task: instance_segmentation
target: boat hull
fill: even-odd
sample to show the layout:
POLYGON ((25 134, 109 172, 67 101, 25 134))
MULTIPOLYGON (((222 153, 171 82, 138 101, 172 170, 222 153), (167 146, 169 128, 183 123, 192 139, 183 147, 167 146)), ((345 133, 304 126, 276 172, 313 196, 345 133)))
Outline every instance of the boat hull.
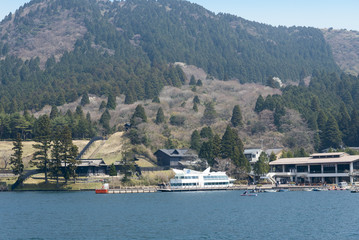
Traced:
POLYGON ((239 196, 257 196, 259 194, 242 194, 239 196))
POLYGON ((97 194, 107 194, 108 193, 108 189, 96 189, 95 192, 97 194))

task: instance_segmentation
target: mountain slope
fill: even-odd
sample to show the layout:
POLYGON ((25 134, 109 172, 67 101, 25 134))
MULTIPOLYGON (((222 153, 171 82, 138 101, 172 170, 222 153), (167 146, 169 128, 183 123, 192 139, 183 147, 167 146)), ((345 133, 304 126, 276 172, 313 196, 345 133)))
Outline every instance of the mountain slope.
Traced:
POLYGON ((1 36, 3 43, 8 45, 9 53, 26 59, 39 56, 42 64, 53 54, 57 60, 66 51, 73 50, 76 40, 81 39, 88 33, 87 38, 92 38, 94 45, 113 50, 119 47, 118 37, 125 37, 126 43, 131 42, 134 47, 140 47, 152 62, 174 62, 179 61, 198 66, 220 79, 237 78, 244 82, 264 82, 269 75, 277 76, 285 80, 289 79, 298 80, 303 69, 309 74, 313 69, 326 70, 332 70, 336 69, 329 47, 318 29, 294 27, 290 28, 280 27, 278 28, 245 20, 241 18, 224 14, 216 15, 200 6, 185 1, 173 0, 148 1, 140 0, 132 0, 119 2, 80 0, 37 0, 31 2, 18 10, 15 15, 10 18, 5 19, 1 25, 1 36))
POLYGON ((323 33, 326 40, 331 46, 335 60, 341 68, 343 70, 347 72, 351 73, 355 75, 359 74, 359 32, 355 31, 340 30, 328 29, 322 29, 323 33))

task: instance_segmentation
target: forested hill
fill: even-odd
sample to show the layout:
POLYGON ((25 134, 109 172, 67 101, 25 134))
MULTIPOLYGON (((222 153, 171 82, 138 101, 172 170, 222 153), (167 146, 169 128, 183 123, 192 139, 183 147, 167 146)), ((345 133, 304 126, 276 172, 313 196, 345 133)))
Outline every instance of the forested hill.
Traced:
POLYGON ((285 81, 290 80, 298 81, 302 78, 311 74, 313 70, 332 72, 339 70, 334 60, 329 46, 326 42, 321 31, 315 28, 293 27, 274 27, 249 21, 227 14, 215 14, 198 5, 179 0, 131 0, 123 1, 91 0, 34 0, 19 9, 15 14, 7 16, 0 24, 0 45, 2 61, 0 63, 0 109, 11 112, 27 109, 38 109, 46 104, 57 105, 72 101, 85 93, 113 95, 126 94, 126 103, 156 96, 164 85, 179 86, 185 82, 183 72, 177 67, 173 67, 168 63, 183 62, 203 68, 209 74, 224 80, 236 78, 241 82, 265 82, 269 76, 276 76, 285 81))

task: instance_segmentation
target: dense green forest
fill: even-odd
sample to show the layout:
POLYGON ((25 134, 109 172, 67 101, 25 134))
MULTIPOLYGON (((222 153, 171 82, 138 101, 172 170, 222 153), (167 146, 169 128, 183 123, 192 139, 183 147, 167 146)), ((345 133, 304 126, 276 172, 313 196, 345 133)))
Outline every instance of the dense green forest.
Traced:
POLYGON ((347 146, 359 146, 359 123, 358 106, 359 96, 358 92, 359 88, 359 77, 342 73, 340 76, 336 73, 329 73, 313 71, 309 86, 305 86, 304 81, 297 86, 288 86, 282 89, 282 95, 267 96, 265 100, 262 96, 258 97, 256 104, 255 111, 260 112, 266 109, 274 111, 274 122, 280 131, 282 122, 286 120, 282 118, 285 112, 284 107, 294 109, 299 111, 307 122, 308 126, 314 131, 314 146, 317 151, 327 148, 341 148, 347 146))
POLYGON ((287 79, 298 80, 314 70, 338 71, 330 50, 319 30, 313 28, 287 27, 274 27, 245 20, 241 18, 225 14, 216 15, 199 6, 186 1, 170 0, 149 1, 139 0, 118 1, 62 0, 51 1, 33 0, 16 11, 13 17, 9 16, 3 20, 0 27, 5 27, 11 20, 15 30, 1 35, 0 47, 3 58, 0 62, 0 111, 11 113, 28 109, 39 109, 47 104, 59 106, 66 102, 72 102, 86 92, 98 95, 126 94, 126 103, 132 103, 138 100, 154 98, 165 85, 179 86, 185 82, 182 70, 167 64, 179 61, 195 65, 202 68, 211 75, 224 80, 235 78, 242 82, 264 82, 269 75, 287 79), (11 49, 21 47, 29 36, 34 37, 64 10, 71 12, 69 16, 87 28, 86 34, 75 43, 74 50, 65 52, 58 62, 54 57, 49 57, 44 67, 40 66, 40 60, 35 55, 32 60, 23 61, 11 55, 11 49), (24 9, 32 9, 26 15, 24 9), (43 1, 47 4, 39 6, 43 1))

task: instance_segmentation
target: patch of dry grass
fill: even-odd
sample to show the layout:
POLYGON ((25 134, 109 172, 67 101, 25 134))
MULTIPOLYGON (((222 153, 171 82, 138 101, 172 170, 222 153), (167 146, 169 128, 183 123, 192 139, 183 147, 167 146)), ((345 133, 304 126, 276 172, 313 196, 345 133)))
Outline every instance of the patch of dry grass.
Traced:
MULTIPOLYGON (((12 147, 13 149, 13 142, 11 141, 0 141, 0 167, 4 167, 4 158, 9 158, 13 152, 12 147)), ((23 144, 23 160, 25 167, 26 168, 30 168, 30 164, 29 163, 32 158, 33 154, 36 151, 33 147, 34 141, 24 141, 23 144)), ((74 140, 73 142, 78 148, 80 152, 89 141, 87 140, 74 140)), ((8 168, 10 167, 9 165, 8 168)))

